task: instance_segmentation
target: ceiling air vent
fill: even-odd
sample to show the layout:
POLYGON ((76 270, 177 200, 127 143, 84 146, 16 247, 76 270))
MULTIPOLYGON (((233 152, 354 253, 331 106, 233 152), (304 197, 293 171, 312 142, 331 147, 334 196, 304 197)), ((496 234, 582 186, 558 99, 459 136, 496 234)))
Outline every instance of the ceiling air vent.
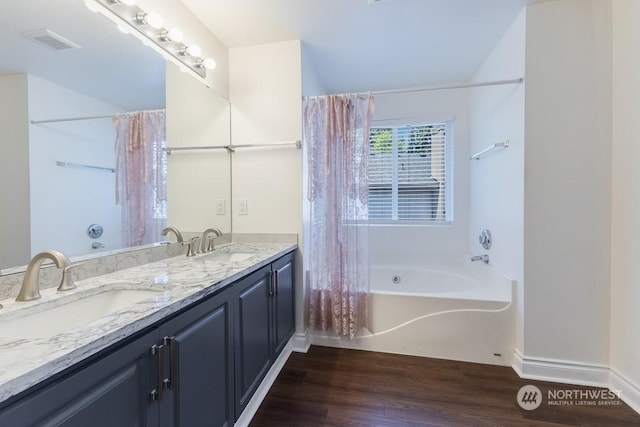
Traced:
POLYGON ((80 48, 80 46, 53 32, 47 29, 37 30, 21 33, 26 37, 41 45, 58 52, 71 49, 80 48))

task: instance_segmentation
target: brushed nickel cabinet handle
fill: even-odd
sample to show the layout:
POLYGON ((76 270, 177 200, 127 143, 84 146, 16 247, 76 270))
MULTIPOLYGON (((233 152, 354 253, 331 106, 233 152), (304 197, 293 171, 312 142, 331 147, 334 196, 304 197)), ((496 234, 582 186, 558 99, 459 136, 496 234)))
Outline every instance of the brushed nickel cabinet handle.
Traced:
POLYGON ((151 345, 151 356, 157 356, 157 381, 156 388, 150 392, 152 400, 157 401, 162 400, 163 394, 163 356, 163 345, 151 345))
POLYGON ((269 289, 269 296, 272 297, 274 296, 275 280, 274 276, 273 271, 270 271, 269 274, 269 285, 268 283, 269 289))
POLYGON ((177 343, 174 336, 170 337, 166 336, 163 339, 163 344, 165 347, 169 347, 170 354, 169 355, 170 359, 169 366, 170 371, 169 374, 169 378, 164 378, 163 382, 164 386, 168 389, 172 389, 175 387, 177 379, 176 377, 177 373, 177 369, 176 365, 177 361, 177 343))
POLYGON ((177 343, 174 336, 169 339, 170 351, 170 367, 169 388, 171 389, 175 388, 177 384, 177 343))

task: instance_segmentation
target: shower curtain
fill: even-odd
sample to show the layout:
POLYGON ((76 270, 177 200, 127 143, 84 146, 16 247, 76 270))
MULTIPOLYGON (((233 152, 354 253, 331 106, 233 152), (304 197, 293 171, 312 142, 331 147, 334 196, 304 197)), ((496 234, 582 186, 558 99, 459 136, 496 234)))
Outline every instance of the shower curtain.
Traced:
POLYGON ((122 246, 135 246, 157 242, 163 229, 166 225, 166 152, 161 149, 166 146, 165 119, 165 110, 151 110, 126 113, 115 116, 113 122, 116 129, 115 155, 116 159, 116 203, 122 205, 122 246))
POLYGON ((331 95, 319 97, 312 97, 304 99, 303 137, 308 157, 308 196, 311 208, 310 263, 309 274, 308 323, 312 330, 331 331, 337 335, 353 338, 361 328, 368 326, 369 274, 368 245, 368 177, 369 131, 374 105, 372 95, 331 95))

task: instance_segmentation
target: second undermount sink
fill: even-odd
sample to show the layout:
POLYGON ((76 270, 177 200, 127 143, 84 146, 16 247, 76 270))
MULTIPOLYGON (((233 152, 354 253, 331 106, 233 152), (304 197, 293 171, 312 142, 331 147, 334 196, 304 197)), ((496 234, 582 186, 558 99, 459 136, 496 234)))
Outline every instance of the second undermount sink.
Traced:
POLYGON ((32 339, 50 337, 82 326, 142 301, 158 295, 158 291, 127 289, 113 289, 72 300, 62 301, 58 304, 51 304, 51 308, 44 308, 39 310, 35 307, 22 315, 16 315, 8 319, 0 319, 0 337, 32 339))
POLYGON ((246 260, 257 254, 246 252, 221 252, 214 255, 216 261, 227 262, 238 262, 246 260))

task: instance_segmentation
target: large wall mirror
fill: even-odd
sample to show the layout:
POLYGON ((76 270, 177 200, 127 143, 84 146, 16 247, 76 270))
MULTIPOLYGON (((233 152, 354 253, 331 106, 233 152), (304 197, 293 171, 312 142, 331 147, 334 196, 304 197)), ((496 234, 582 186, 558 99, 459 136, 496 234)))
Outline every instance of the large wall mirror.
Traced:
MULTIPOLYGON (((227 100, 187 74, 180 71, 134 37, 120 32, 114 23, 103 16, 90 11, 79 0, 22 0, 0 3, 0 117, 2 155, 0 159, 0 270, 26 264, 34 253, 49 249, 57 249, 72 257, 122 249, 121 228, 121 207, 115 204, 115 164, 114 153, 115 131, 111 118, 116 113, 167 108, 167 146, 226 145, 230 143, 230 108, 227 100), (103 233, 99 239, 92 239, 86 231, 92 223, 102 225, 103 233)), ((230 160, 224 149, 209 153, 202 151, 170 155, 168 162, 168 223, 191 232, 214 226, 230 232, 230 160)))

